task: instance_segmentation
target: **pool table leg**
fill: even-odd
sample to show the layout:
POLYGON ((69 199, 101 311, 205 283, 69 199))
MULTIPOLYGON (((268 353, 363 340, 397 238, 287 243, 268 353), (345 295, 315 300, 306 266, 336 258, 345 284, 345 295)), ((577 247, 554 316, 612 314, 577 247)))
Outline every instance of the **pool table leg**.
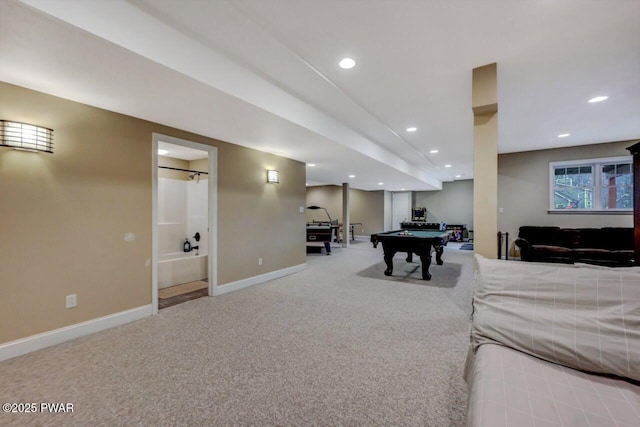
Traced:
POLYGON ((443 265, 442 255, 443 253, 443 246, 435 246, 434 249, 435 249, 436 257, 436 261, 438 265, 443 265))
POLYGON ((413 254, 410 250, 409 252, 407 252, 406 262, 410 263, 413 262, 413 254))
POLYGON ((393 258, 396 252, 386 251, 384 253, 384 260, 386 264, 387 268, 383 273, 387 276, 391 276, 393 271, 393 258))
POLYGON ((430 280, 432 276, 429 272, 429 268, 431 264, 432 259, 430 254, 428 255, 421 255, 420 257, 422 265, 422 276, 423 280, 430 280))

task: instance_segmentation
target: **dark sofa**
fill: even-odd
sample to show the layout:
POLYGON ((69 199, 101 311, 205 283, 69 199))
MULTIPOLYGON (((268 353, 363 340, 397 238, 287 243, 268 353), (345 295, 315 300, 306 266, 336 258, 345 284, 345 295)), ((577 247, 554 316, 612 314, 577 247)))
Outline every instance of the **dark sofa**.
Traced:
POLYGON ((634 228, 616 227, 592 228, 564 228, 549 226, 522 226, 519 230, 518 239, 514 242, 520 249, 521 259, 525 261, 535 261, 573 263, 577 262, 609 266, 634 266, 634 228))

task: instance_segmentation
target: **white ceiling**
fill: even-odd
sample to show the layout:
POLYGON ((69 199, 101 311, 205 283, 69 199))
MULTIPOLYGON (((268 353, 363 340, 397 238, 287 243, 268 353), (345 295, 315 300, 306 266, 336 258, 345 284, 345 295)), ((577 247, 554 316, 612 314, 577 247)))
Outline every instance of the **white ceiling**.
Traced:
POLYGON ((351 183, 352 187, 367 190, 427 190, 440 189, 443 181, 473 178, 473 117, 471 107, 471 69, 493 62, 498 64, 499 152, 506 153, 640 138, 640 0, 362 0, 21 0, 0 0, 0 80, 306 162, 309 185, 351 183), (352 70, 341 70, 336 63, 347 55, 358 61, 352 70), (610 96, 606 102, 591 104, 586 101, 596 95, 610 96), (414 134, 404 131, 409 125, 419 128, 414 134), (560 133, 571 133, 568 138, 556 138, 560 133))
POLYGON ((187 147, 173 144, 161 141, 158 141, 158 155, 161 156, 184 160, 190 161, 204 159, 208 158, 208 152, 187 147))

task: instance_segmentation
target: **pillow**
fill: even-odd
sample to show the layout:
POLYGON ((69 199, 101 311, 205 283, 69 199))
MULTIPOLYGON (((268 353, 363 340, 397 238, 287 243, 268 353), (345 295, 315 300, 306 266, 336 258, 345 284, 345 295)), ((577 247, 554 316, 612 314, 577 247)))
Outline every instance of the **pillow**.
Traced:
POLYGON ((612 268, 588 265, 550 264, 488 259, 476 254, 476 266, 473 303, 472 342, 474 349, 485 343, 498 343, 545 360, 583 371, 615 375, 640 381, 640 267, 612 268))

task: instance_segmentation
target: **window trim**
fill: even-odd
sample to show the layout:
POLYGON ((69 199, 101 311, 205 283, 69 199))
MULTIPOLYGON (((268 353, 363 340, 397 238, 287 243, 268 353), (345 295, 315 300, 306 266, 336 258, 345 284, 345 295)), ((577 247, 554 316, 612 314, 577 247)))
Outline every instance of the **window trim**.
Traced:
POLYGON ((587 159, 559 161, 549 162, 549 174, 548 187, 549 195, 547 212, 551 214, 633 214, 633 208, 596 209, 557 209, 553 208, 554 204, 555 167, 572 166, 581 166, 590 165, 594 167, 594 181, 593 188, 598 190, 602 188, 601 183, 601 168, 602 164, 630 163, 633 165, 633 156, 617 156, 615 157, 610 157, 587 159))

